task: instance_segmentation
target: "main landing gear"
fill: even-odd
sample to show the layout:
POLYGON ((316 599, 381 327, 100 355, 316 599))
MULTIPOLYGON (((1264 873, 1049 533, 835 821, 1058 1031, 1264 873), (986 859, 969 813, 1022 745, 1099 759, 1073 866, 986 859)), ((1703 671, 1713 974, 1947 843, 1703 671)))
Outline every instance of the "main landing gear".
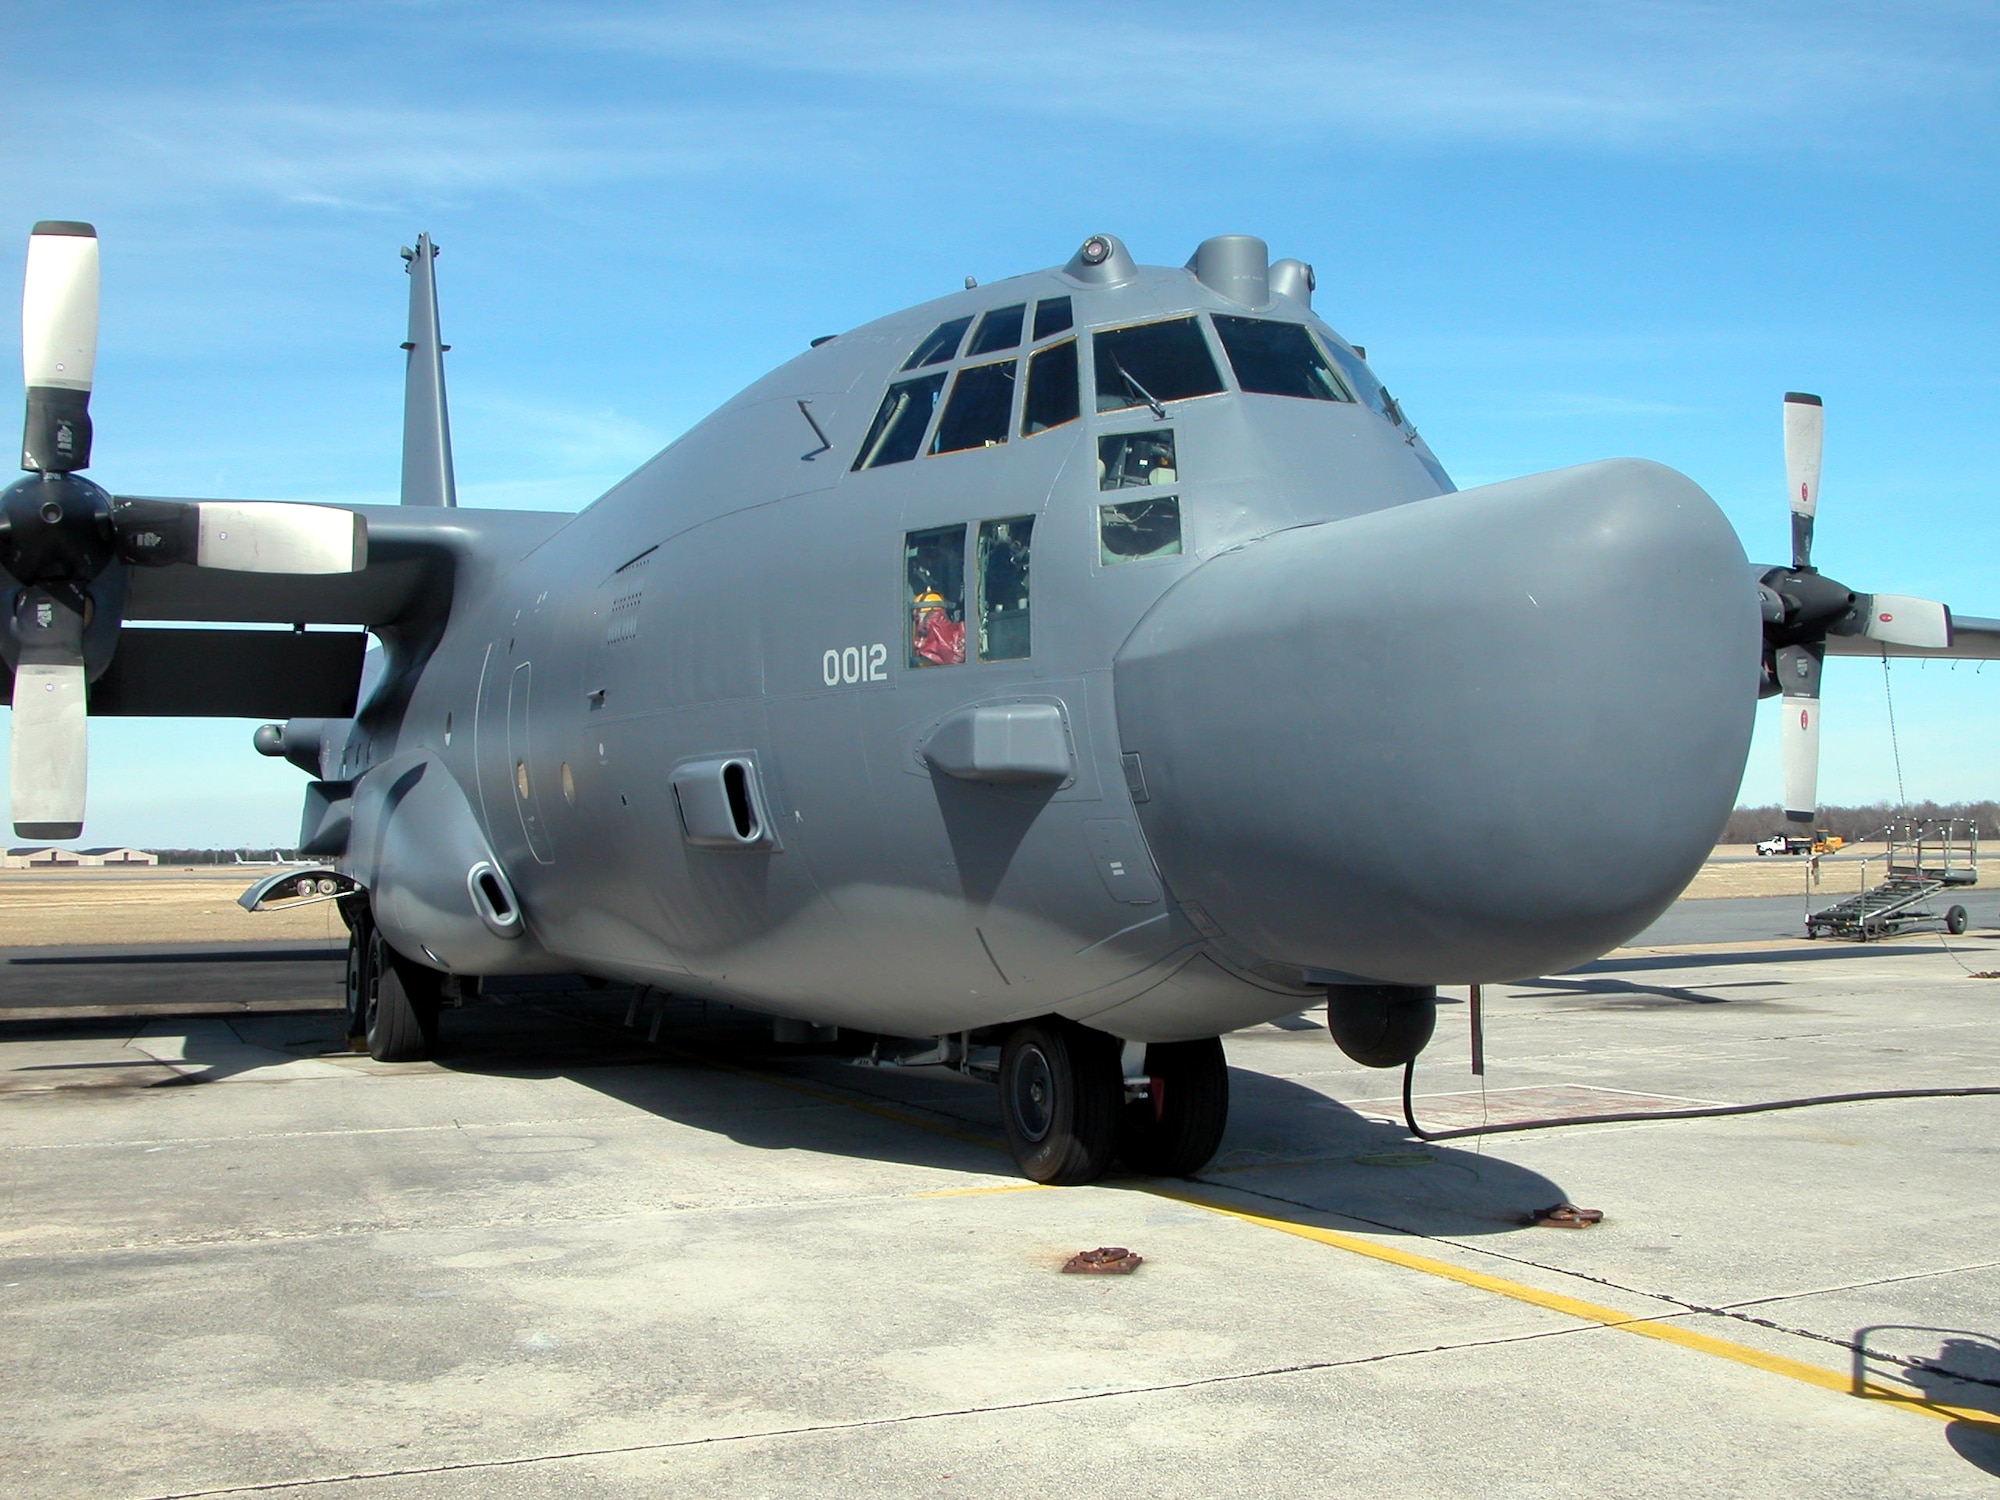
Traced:
POLYGON ((1061 1018, 1047 1017, 1017 1025, 1003 1043, 999 1077, 1002 1117, 1009 1145, 1023 1173, 1036 1182, 1072 1186, 1097 1180, 1117 1158, 1134 1171, 1154 1175, 1190 1175, 1206 1164, 1220 1144, 1229 1111, 1227 1070, 1220 1038, 1145 1046, 1142 1073, 1128 1078, 1125 1046, 1117 1038, 1061 1018))
POLYGON ((345 989, 347 1033, 351 1043, 364 1042, 371 1057, 382 1062, 421 1061, 431 1056, 436 1045, 444 975, 402 957, 384 940, 363 903, 346 912, 350 930, 345 989))

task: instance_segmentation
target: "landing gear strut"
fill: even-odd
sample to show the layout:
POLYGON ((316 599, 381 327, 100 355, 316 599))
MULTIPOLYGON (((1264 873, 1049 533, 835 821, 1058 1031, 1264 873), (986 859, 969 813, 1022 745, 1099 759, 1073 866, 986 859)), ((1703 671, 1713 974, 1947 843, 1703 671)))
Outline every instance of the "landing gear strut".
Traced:
POLYGON ((374 1060, 386 1062, 421 1061, 435 1050, 444 976, 406 959, 388 945, 364 907, 350 915, 350 937, 345 983, 346 1025, 350 1042, 363 1041, 374 1060))
POLYGON ((1055 1185, 1078 1185, 1099 1179, 1116 1157, 1137 1173, 1184 1176, 1198 1170, 1214 1155, 1227 1121, 1228 1083, 1221 1042, 1216 1038, 1148 1046, 1145 1050, 1146 1094, 1129 1100, 1119 1039, 1062 1018, 1046 1017, 1016 1026, 1003 1044, 999 1076, 1002 1117, 1009 1145, 1022 1172, 1034 1181, 1055 1185))

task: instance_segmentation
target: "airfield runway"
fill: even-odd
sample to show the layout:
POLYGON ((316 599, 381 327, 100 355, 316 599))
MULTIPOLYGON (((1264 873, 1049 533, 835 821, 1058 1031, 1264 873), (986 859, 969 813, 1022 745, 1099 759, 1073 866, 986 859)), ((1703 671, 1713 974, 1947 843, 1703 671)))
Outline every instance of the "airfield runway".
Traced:
MULTIPOLYGON (((832 1049, 778 1048, 751 1015, 678 1001, 626 1028, 627 994, 525 984, 448 1015, 438 1063, 387 1067, 338 1050, 338 949, 307 937, 283 943, 12 948, 0 954, 1 1490, 11 1497, 278 1494, 357 1497, 707 1494, 1552 1496, 1958 1496, 2000 1491, 2000 1097, 1932 1097, 1418 1142, 1400 1124, 1396 1076, 1347 1064, 1310 1016, 1229 1036, 1235 1109, 1221 1155, 1200 1180, 1039 1190, 1012 1175, 990 1089, 945 1073, 857 1070, 832 1049), (1108 1244, 1146 1257, 1129 1278, 1060 1275, 1066 1256, 1108 1244), (1564 1200, 1605 1212, 1587 1231, 1523 1227, 1522 1214, 1564 1200)), ((2000 908, 1982 898, 1966 938, 1916 937, 1865 947, 1799 941, 1793 900, 1683 901, 1633 947, 1572 974, 1488 990, 1487 1077, 1468 1073, 1466 1005, 1448 1004, 1415 1081, 1427 1128, 1875 1090, 2000 1087, 2000 977, 2000 908)))

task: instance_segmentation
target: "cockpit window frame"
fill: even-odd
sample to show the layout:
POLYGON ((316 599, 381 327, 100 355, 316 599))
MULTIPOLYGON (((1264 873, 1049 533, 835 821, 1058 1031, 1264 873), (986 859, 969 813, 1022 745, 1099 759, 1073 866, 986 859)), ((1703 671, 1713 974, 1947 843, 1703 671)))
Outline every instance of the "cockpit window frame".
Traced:
MULTIPOLYGON (((1127 413, 1152 407, 1158 420, 1166 420, 1166 405, 1229 394, 1234 388, 1229 379, 1228 363, 1215 334, 1199 311, 1193 310, 1089 329, 1090 359, 1089 383, 1084 389, 1089 398, 1087 410, 1097 418, 1120 419, 1127 413), (1107 407, 1100 404, 1102 371, 1099 361, 1101 340, 1142 329, 1171 324, 1191 324, 1208 358, 1214 389, 1176 395, 1144 394, 1135 388, 1130 391, 1134 398, 1128 405, 1107 407)), ((1122 379, 1136 388, 1136 378, 1126 371, 1122 379)))
POLYGON ((1335 404, 1362 404, 1339 361, 1311 325, 1294 319, 1261 317, 1210 311, 1206 318, 1213 326, 1216 342, 1220 346, 1233 387, 1239 394, 1276 396, 1284 399, 1317 401, 1335 404), (1317 355, 1333 385, 1333 390, 1297 392, 1286 390, 1254 389, 1246 385, 1224 326, 1225 321, 1239 325, 1258 325, 1299 330, 1311 351, 1317 355))
POLYGON ((970 340, 965 346, 963 357, 968 360, 1018 350, 1024 341, 1028 304, 1024 301, 989 308, 979 315, 977 324, 970 340))
POLYGON ((849 472, 866 472, 907 462, 921 455, 942 406, 948 370, 934 369, 927 372, 890 379, 849 472), (918 390, 929 386, 930 407, 916 436, 916 446, 907 452, 901 452, 902 442, 896 446, 900 456, 883 458, 882 451, 903 421, 902 412, 893 406, 898 392, 918 390))
POLYGON ((924 452, 926 457, 938 457, 956 453, 980 451, 1004 445, 1014 427, 1021 397, 1020 359, 1016 354, 999 359, 970 359, 953 370, 950 386, 939 405, 924 452), (969 401, 977 399, 977 394, 970 387, 971 380, 1005 371, 1007 398, 1006 410, 998 414, 999 423, 983 441, 957 442, 950 448, 940 447, 945 438, 946 423, 955 416, 954 405, 964 391, 969 401))
POLYGON ((947 365, 959 357, 967 334, 977 314, 969 313, 959 317, 948 319, 939 324, 912 351, 897 373, 906 373, 921 369, 927 370, 939 365, 947 365), (948 337, 948 344, 941 343, 948 337))

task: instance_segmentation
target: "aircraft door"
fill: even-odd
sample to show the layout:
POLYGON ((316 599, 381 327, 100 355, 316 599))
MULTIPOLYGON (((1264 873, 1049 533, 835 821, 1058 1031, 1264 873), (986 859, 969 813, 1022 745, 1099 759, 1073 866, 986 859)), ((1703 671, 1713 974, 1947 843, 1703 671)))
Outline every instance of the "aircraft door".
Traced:
POLYGON ((519 663, 511 674, 507 696, 507 732, 508 774, 511 780, 511 792, 525 838, 536 861, 550 864, 553 859, 549 836, 540 809, 540 779, 532 748, 530 706, 532 679, 532 662, 519 663))

